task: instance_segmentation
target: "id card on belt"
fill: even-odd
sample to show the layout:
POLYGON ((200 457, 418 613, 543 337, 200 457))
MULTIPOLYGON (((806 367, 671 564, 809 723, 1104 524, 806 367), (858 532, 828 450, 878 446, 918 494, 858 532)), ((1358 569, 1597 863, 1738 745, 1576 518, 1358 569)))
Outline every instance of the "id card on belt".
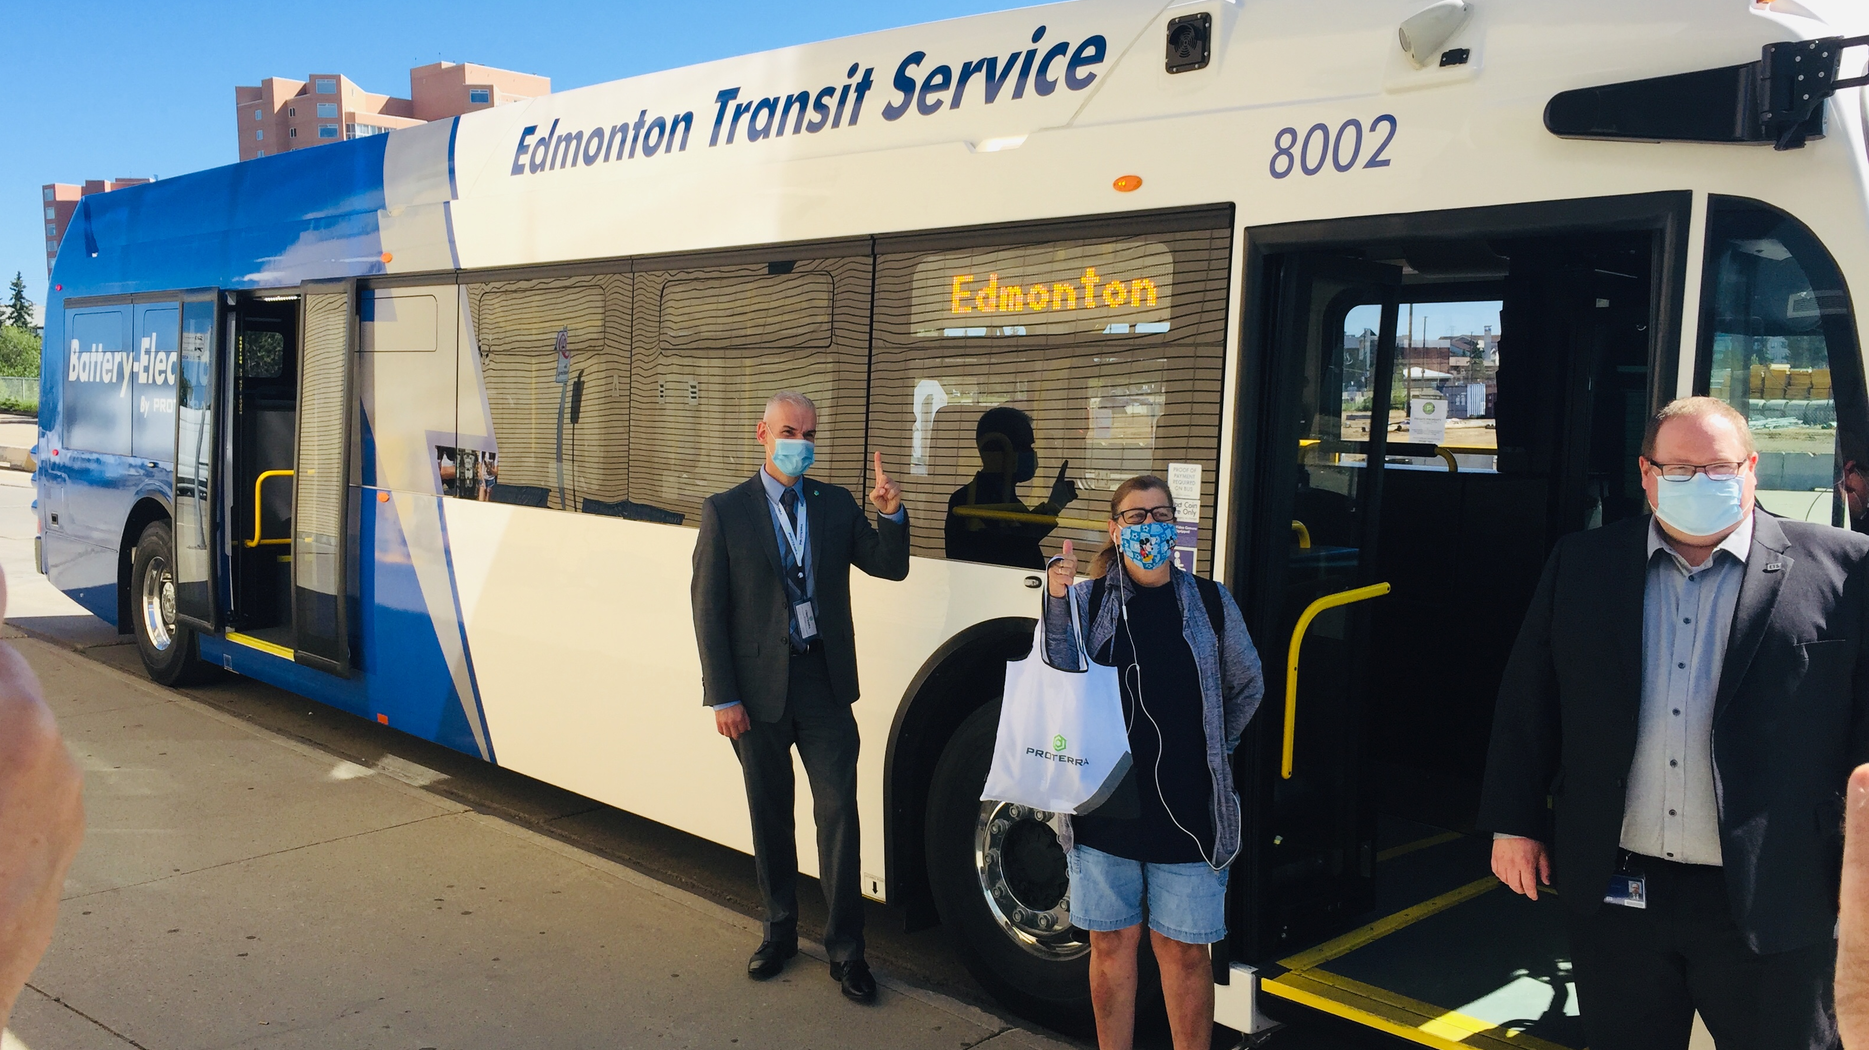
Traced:
POLYGON ((1604 903, 1639 909, 1646 909, 1647 905, 1645 876, 1618 872, 1610 878, 1607 892, 1604 898, 1604 903))
POLYGON ((812 601, 806 601, 795 604, 792 608, 795 626, 800 637, 803 641, 808 642, 817 639, 818 633, 812 601))

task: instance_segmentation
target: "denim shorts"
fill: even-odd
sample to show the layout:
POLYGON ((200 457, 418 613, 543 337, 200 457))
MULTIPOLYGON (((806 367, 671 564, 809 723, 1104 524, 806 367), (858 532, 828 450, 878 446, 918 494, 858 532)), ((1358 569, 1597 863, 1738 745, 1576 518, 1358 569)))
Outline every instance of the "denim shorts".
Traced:
POLYGON ((1155 864, 1121 858, 1078 844, 1066 855, 1070 880, 1070 915, 1073 926, 1094 932, 1112 932, 1140 924, 1144 918, 1144 900, 1150 929, 1181 943, 1210 944, 1226 938, 1225 918, 1227 870, 1215 871, 1205 863, 1155 864))

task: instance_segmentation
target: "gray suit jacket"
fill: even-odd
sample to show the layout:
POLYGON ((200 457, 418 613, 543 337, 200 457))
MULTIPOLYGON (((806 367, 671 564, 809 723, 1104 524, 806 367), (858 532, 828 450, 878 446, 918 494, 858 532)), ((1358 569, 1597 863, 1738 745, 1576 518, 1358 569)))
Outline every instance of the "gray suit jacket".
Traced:
MULTIPOLYGON (((1842 844, 1843 792, 1853 766, 1869 760, 1869 538, 1839 529, 1783 519, 1759 510, 1715 700, 1712 744, 1724 871, 1734 916, 1750 947, 1761 953, 1790 950, 1829 939, 1836 920, 1842 844)), ((1550 559, 1507 666, 1497 704, 1478 827, 1552 842, 1553 882, 1565 904, 1583 913, 1596 911, 1615 866, 1640 709, 1648 517, 1642 516, 1560 540, 1550 559)))
MULTIPOLYGON (((744 702, 752 719, 775 722, 784 712, 791 652, 788 631, 790 612, 781 573, 781 557, 763 484, 758 477, 705 500, 694 557, 691 597, 703 677, 704 705, 744 702)), ((858 678, 848 580, 852 564, 873 577, 902 580, 909 572, 908 524, 881 519, 875 528, 847 489, 807 477, 803 488, 809 531, 818 625, 835 697, 846 704, 858 699, 858 678)))

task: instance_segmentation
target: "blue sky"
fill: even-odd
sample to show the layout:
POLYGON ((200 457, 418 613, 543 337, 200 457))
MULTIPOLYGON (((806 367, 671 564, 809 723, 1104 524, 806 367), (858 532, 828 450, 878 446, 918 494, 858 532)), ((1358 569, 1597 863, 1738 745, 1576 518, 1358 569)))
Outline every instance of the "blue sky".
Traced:
POLYGON ((6 20, 12 45, 0 65, 0 90, 8 100, 11 147, 0 170, 0 286, 19 270, 35 303, 45 292, 41 185, 128 176, 170 176, 235 162, 234 87, 272 76, 302 78, 313 70, 342 72, 368 91, 407 97, 409 68, 437 61, 468 61, 549 76, 556 91, 755 51, 1030 4, 1016 0, 821 0, 781 3, 748 0, 497 3, 486 0, 388 0, 297 5, 178 2, 159 4, 105 1, 75 9, 52 3, 11 4, 6 20))

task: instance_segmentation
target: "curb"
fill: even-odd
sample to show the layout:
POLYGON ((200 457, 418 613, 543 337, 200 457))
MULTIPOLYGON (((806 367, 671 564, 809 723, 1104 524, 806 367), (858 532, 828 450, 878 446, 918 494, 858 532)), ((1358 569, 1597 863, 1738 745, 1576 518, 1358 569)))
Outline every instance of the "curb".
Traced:
POLYGON ((30 472, 36 470, 36 461, 33 456, 30 448, 26 448, 11 446, 0 446, 0 467, 10 469, 30 472))

